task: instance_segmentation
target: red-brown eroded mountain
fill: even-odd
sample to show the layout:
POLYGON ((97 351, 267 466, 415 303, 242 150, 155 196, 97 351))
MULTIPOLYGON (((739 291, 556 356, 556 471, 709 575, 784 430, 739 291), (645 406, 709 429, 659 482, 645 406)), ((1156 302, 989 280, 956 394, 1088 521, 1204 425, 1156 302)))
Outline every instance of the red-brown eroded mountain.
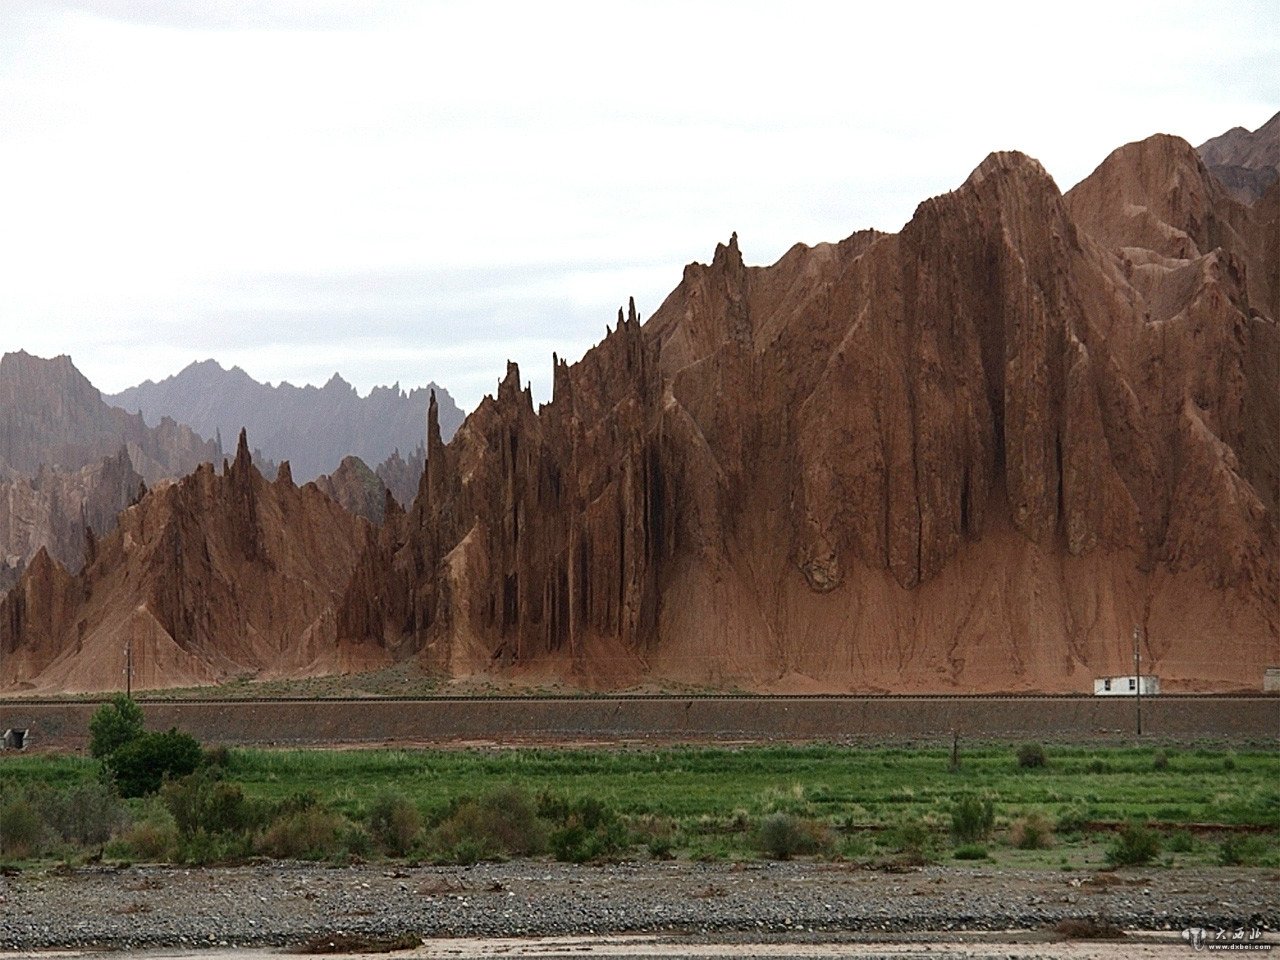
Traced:
POLYGON ((389 524, 360 568, 339 614, 339 635, 417 652, 454 675, 512 664, 520 674, 567 673, 586 685, 658 681, 833 690, 1090 690, 1092 677, 1130 669, 1134 626, 1143 629, 1145 663, 1175 688, 1258 688, 1264 666, 1279 659, 1276 518, 1276 322, 1249 293, 1275 288, 1274 266, 1256 253, 1252 215, 1216 188, 1187 143, 1160 137, 1120 150, 1065 199, 1038 163, 1016 152, 989 156, 958 190, 923 203, 901 234, 858 233, 838 245, 798 246, 769 268, 746 267, 734 238, 706 265, 694 264, 647 325, 630 315, 577 365, 556 364, 553 402, 536 411, 514 368, 447 446, 431 440, 423 492, 400 524, 389 524), (1249 282, 1247 263, 1271 273, 1249 282))
POLYGON ((6 684, 62 691, 119 689, 128 645, 132 645, 135 687, 167 687, 206 683, 246 674, 258 676, 303 675, 364 667, 387 659, 383 650, 370 650, 371 660, 336 644, 334 608, 371 533, 367 523, 345 511, 313 485, 295 487, 284 468, 275 483, 266 481, 252 465, 242 433, 237 458, 219 474, 207 463, 180 481, 161 486, 121 514, 116 531, 98 543, 93 561, 74 577, 42 550, 0 606, 0 667, 6 684))
POLYGON ((837 244, 797 245, 771 267, 747 267, 735 238, 695 265, 645 325, 632 308, 578 364, 554 363, 554 399, 536 410, 515 366, 445 445, 435 403, 429 407, 426 474, 408 511, 389 498, 376 534, 316 490, 258 478, 243 450, 225 477, 205 470, 133 507, 78 580, 45 559, 31 568, 0 612, 0 647, 37 687, 90 686, 126 634, 153 638, 156 683, 204 681, 250 669, 289 674, 415 657, 451 676, 490 674, 521 682, 556 677, 590 687, 680 683, 773 690, 1090 691, 1094 677, 1130 671, 1133 628, 1141 629, 1143 664, 1171 689, 1258 689, 1265 666, 1280 662, 1280 549, 1277 535, 1280 344, 1274 311, 1277 260, 1266 252, 1275 203, 1242 207, 1223 192, 1185 141, 1160 136, 1119 149, 1065 198, 1038 163, 1019 153, 991 154, 957 190, 922 203, 901 234, 858 233, 837 244))

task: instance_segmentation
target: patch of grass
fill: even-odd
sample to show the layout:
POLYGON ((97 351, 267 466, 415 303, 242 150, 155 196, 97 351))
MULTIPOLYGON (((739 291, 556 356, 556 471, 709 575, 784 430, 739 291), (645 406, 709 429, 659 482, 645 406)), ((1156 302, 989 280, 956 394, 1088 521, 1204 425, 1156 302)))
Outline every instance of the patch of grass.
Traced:
POLYGON ((977 861, 991 859, 986 847, 979 844, 967 844, 957 847, 953 852, 953 858, 957 860, 966 861, 977 861))

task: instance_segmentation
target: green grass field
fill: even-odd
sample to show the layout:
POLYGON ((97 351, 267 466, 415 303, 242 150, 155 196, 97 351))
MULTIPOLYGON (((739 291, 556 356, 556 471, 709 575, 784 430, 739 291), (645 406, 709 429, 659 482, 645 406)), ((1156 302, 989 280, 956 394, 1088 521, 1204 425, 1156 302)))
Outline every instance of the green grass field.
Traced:
MULTIPOLYGON (((962 751, 959 769, 950 770, 947 749, 857 748, 817 745, 728 748, 436 750, 232 750, 220 775, 256 803, 279 806, 306 794, 353 824, 368 818, 375 797, 391 793, 407 798, 430 828, 463 801, 515 785, 531 797, 554 793, 570 801, 598 799, 641 833, 657 824, 671 835, 675 853, 692 857, 757 856, 759 825, 772 814, 788 815, 823 832, 825 854, 856 858, 909 849, 947 860, 959 844, 950 837, 951 812, 957 799, 971 794, 992 801, 996 827, 981 843, 968 845, 968 856, 988 855, 1005 864, 1053 867, 1101 865, 1109 826, 1132 820, 1154 823, 1164 838, 1165 863, 1212 863, 1223 838, 1202 825, 1255 828, 1248 842, 1253 862, 1280 864, 1280 757, 1275 752, 1050 746, 1043 768, 1020 767, 1014 746, 981 746, 962 751), (1051 826, 1047 846, 1017 849, 1018 825, 1038 815, 1051 826)), ((0 794, 30 782, 63 789, 98 778, 98 764, 86 758, 63 755, 8 756, 0 758, 0 794)), ((131 801, 138 816, 156 801, 131 801)))

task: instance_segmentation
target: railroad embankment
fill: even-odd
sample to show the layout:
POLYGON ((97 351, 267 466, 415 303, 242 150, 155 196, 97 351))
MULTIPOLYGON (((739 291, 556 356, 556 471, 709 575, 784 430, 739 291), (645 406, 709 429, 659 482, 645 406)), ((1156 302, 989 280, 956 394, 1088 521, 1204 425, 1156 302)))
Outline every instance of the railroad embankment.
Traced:
MULTIPOLYGON (((441 744, 477 742, 516 743, 811 741, 885 742, 948 739, 953 731, 963 739, 1124 742, 1136 737, 1137 705, 1129 698, 1015 697, 751 697, 474 698, 229 701, 143 701, 146 723, 152 729, 179 727, 205 742, 235 745, 352 745, 398 743, 441 744)), ((1280 696, 1168 696, 1143 698, 1141 721, 1143 739, 1178 741, 1208 740, 1280 742, 1280 696)), ((82 748, 95 701, 0 701, 0 729, 29 728, 34 747, 82 748)))

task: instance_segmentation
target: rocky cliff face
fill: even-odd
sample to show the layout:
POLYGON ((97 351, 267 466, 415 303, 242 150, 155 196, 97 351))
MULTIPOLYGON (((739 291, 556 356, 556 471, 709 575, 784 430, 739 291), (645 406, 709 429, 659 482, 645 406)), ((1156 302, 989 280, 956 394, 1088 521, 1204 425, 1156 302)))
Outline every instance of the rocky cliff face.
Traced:
POLYGON ((397 450, 377 467, 374 471, 383 484, 402 507, 410 505, 417 493, 422 476, 425 471, 425 445, 417 449, 406 461, 397 450))
POLYGON ((117 530, 97 543, 91 560, 76 577, 41 550, 0 606, 0 683, 66 691, 118 689, 126 645, 132 645, 135 687, 162 687, 213 682, 246 673, 269 676, 329 672, 381 662, 382 651, 370 650, 374 659, 360 659, 361 650, 341 651, 335 641, 334 608, 371 533, 368 524, 348 513, 312 485, 296 487, 284 467, 276 482, 266 482, 253 466, 242 434, 236 459, 219 474, 208 463, 180 481, 155 489, 121 515, 117 530))
POLYGON ((0 562, 11 569, 20 568, 42 548, 69 570, 78 571, 94 548, 96 540, 114 529, 117 515, 138 498, 145 489, 142 477, 134 471, 127 449, 122 448, 117 455, 74 473, 56 472, 42 467, 33 478, 18 477, 0 482, 0 562))
POLYGON ((338 469, 331 475, 323 475, 315 481, 317 487, 346 510, 369 521, 376 526, 383 522, 388 489, 379 476, 357 457, 351 456, 343 459, 338 469))
POLYGON ((257 460, 289 461, 296 481, 305 482, 337 469, 344 457, 353 454, 369 464, 380 463, 400 450, 411 457, 424 443, 426 405, 430 390, 438 391, 443 432, 450 437, 464 416, 442 388, 435 385, 404 392, 398 386, 376 387, 363 398, 336 373, 324 387, 262 384, 237 367, 225 370, 213 359, 191 364, 181 372, 158 383, 148 381, 106 399, 127 411, 139 411, 152 424, 167 416, 187 424, 204 435, 234 437, 243 426, 261 449, 257 460))
MULTIPOLYGON (((554 361, 553 400, 536 409, 514 365, 446 445, 437 400, 428 401, 426 469, 409 510, 384 494, 382 525, 374 532, 313 485, 297 489, 285 467, 273 485, 259 478, 244 447, 221 477, 206 468, 132 507, 78 578, 40 554, 0 610, 0 648, 23 682, 75 689, 102 675, 127 635, 149 645, 154 683, 206 681, 244 670, 301 672, 415 657, 449 675, 568 678, 587 687, 676 682, 781 690, 1087 691, 1095 677, 1130 670, 1134 627, 1141 631, 1144 666, 1173 689, 1258 689, 1264 666, 1280 661, 1280 410, 1276 313, 1275 197, 1245 208, 1224 194, 1186 142, 1161 136, 1119 149, 1065 197, 1039 164, 1020 153, 993 153, 954 192, 923 202, 901 234, 858 233, 836 244, 798 245, 771 267, 747 266, 734 236, 705 264, 694 264, 646 324, 632 306, 578 364, 554 361)), ((355 465, 331 479, 336 497, 363 486, 355 465)))
POLYGON ((221 456, 216 444, 204 441, 189 428, 165 417, 149 428, 140 416, 128 414, 103 402, 99 393, 64 355, 47 361, 21 351, 0 357, 0 477, 35 477, 42 467, 61 472, 75 472, 115 456, 124 443, 134 467, 149 484, 188 473, 200 464, 221 456))
POLYGON ((1186 143, 1159 137, 1121 150, 1065 199, 1039 164, 1020 154, 992 154, 957 191, 923 203, 901 235, 857 234, 839 244, 795 248, 771 268, 746 267, 734 238, 705 266, 695 264, 646 326, 631 314, 577 365, 556 364, 554 400, 536 412, 514 368, 447 446, 433 439, 420 497, 367 553, 339 612, 339 635, 422 654, 450 672, 491 669, 495 662, 571 672, 587 684, 651 678, 841 689, 1087 689, 1092 676, 1125 669, 1135 624, 1145 635, 1147 663, 1174 685, 1258 686, 1263 665, 1278 656, 1274 369, 1275 320, 1252 300, 1274 285, 1246 210, 1222 195, 1186 143))
POLYGON ((1234 199, 1245 204, 1252 204, 1280 179, 1280 112, 1255 131, 1236 127, 1200 145, 1197 151, 1214 176, 1234 199))

